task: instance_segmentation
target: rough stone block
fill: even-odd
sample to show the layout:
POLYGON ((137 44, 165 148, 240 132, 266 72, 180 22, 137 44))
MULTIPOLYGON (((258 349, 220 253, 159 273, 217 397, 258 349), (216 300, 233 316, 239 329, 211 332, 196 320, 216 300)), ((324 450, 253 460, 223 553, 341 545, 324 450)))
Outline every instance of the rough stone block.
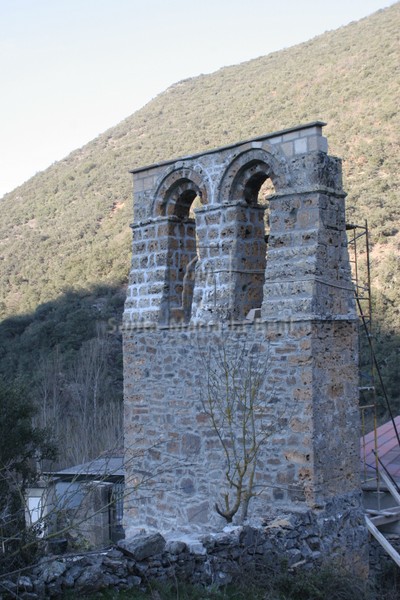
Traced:
POLYGON ((159 533, 148 535, 141 535, 129 539, 121 540, 118 542, 117 546, 122 552, 138 561, 140 561, 155 555, 162 553, 166 545, 166 539, 159 533))

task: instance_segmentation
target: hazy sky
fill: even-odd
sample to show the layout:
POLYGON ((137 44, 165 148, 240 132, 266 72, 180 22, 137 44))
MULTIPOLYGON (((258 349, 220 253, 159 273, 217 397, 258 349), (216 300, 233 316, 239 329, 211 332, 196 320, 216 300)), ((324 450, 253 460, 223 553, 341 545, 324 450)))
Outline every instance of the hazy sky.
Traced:
POLYGON ((239 63, 307 40, 328 30, 332 30, 393 4, 393 0, 21 0, 0 0, 0 124, 0 197, 4 194, 131 114, 173 83, 185 78, 212 72, 224 66, 239 63))

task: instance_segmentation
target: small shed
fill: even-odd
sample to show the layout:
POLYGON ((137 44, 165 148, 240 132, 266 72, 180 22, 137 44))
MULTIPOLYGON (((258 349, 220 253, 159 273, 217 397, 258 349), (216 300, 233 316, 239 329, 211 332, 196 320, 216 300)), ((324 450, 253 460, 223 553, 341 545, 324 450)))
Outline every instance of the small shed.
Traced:
POLYGON ((55 471, 45 472, 39 484, 27 490, 27 522, 31 525, 37 525, 39 533, 51 534, 57 538, 64 538, 74 545, 92 548, 101 548, 124 537, 122 525, 124 488, 124 474, 123 455, 121 454, 105 455, 82 464, 55 471))

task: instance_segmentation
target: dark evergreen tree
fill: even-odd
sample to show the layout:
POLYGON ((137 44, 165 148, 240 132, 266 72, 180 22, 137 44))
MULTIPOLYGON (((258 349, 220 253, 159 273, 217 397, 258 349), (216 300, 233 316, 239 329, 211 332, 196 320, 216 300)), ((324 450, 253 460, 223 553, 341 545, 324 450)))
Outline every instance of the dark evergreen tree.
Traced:
MULTIPOLYGON (((33 421, 35 410, 22 389, 17 386, 12 386, 0 380, 0 567, 2 571, 14 568, 27 559, 27 554, 24 550, 26 546, 28 532, 26 531, 24 514, 26 486, 34 482, 38 475, 37 465, 40 460, 47 459, 54 459, 56 455, 56 448, 48 431, 34 426, 33 421)), ((28 543, 29 548, 33 547, 28 543)))

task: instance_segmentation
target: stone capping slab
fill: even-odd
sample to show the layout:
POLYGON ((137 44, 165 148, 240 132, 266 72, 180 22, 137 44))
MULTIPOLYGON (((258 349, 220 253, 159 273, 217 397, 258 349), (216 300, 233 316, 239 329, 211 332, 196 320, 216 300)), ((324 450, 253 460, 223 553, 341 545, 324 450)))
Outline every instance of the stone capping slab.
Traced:
MULTIPOLYGON (((132 229, 138 229, 150 225, 168 222, 175 223, 181 223, 182 219, 174 215, 168 215, 164 216, 158 216, 150 218, 140 221, 131 223, 129 226, 132 229)), ((195 222, 195 219, 190 219, 186 220, 195 222)))
POLYGON ((321 135, 321 128, 327 125, 327 123, 319 120, 308 123, 299 125, 260 136, 224 146, 185 156, 160 162, 145 166, 135 168, 129 171, 130 173, 135 174, 148 170, 169 165, 178 161, 191 160, 203 156, 239 147, 243 145, 266 140, 277 143, 288 140, 298 139, 301 137, 299 132, 303 130, 311 129, 310 136, 321 135), (280 138, 277 140, 274 138, 280 138))
MULTIPOLYGON (((232 208, 249 208, 261 211, 262 212, 266 210, 266 206, 258 205, 250 205, 245 201, 239 200, 241 201, 235 202, 236 201, 230 202, 224 202, 216 204, 206 204, 194 209, 195 214, 200 213, 206 213, 221 210, 221 208, 225 209, 232 208)), ((268 196, 268 200, 269 199, 274 196, 268 196)))
POLYGON ((267 196, 268 201, 278 198, 282 197, 287 198, 302 196, 316 193, 320 194, 333 196, 337 198, 346 198, 348 194, 343 191, 339 191, 333 188, 324 186, 309 186, 307 187, 297 188, 294 190, 290 189, 280 192, 276 192, 272 194, 267 196))

